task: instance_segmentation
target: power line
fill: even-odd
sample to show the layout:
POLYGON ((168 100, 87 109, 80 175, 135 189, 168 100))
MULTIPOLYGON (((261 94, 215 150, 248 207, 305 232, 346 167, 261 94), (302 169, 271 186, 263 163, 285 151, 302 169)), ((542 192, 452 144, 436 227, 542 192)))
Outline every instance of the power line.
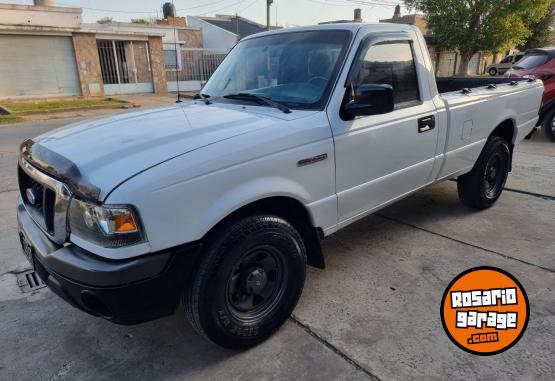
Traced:
POLYGON ((198 16, 202 16, 214 13, 227 9, 245 2, 247 0, 241 0, 232 4, 219 8, 215 10, 208 11, 204 13, 198 15, 198 16))
POLYGON ((348 7, 353 6, 353 4, 359 5, 374 6, 378 5, 381 6, 395 6, 399 3, 397 1, 381 0, 343 0, 345 1, 337 0, 319 0, 318 3, 326 2, 323 4, 328 4, 334 6, 344 6, 348 7))
POLYGON ((355 5, 360 6, 377 7, 381 8, 388 9, 396 5, 393 3, 384 3, 380 2, 368 1, 346 0, 350 3, 340 2, 342 3, 333 2, 325 0, 308 0, 308 1, 319 4, 324 5, 342 7, 352 7, 355 5))
POLYGON ((201 8, 210 6, 216 4, 222 3, 223 2, 227 0, 218 0, 209 3, 195 6, 191 7, 176 9, 179 11, 185 11, 193 9, 201 8))
POLYGON ((237 12, 243 12, 248 9, 258 1, 259 0, 253 0, 251 3, 242 9, 237 12))
MULTIPOLYGON (((155 14, 157 11, 137 10, 130 9, 128 10, 118 9, 98 8, 83 6, 76 4, 70 4, 66 3, 56 2, 59 6, 60 5, 71 7, 77 7, 81 8, 85 10, 93 11, 106 12, 121 13, 125 13, 140 14, 138 13, 147 14, 155 14)), ((189 7, 176 9, 179 11, 186 11, 194 9, 203 8, 209 7, 209 6, 222 3, 228 0, 217 0, 212 2, 200 5, 189 7)), ((216 10, 214 12, 242 3, 247 0, 242 0, 237 2, 216 10)))
POLYGON ((130 13, 134 14, 138 13, 149 14, 153 14, 157 12, 153 11, 149 11, 143 10, 145 11, 124 10, 104 9, 87 7, 74 4, 71 4, 56 2, 56 4, 71 7, 78 7, 86 10, 97 11, 105 12, 124 13, 130 13))

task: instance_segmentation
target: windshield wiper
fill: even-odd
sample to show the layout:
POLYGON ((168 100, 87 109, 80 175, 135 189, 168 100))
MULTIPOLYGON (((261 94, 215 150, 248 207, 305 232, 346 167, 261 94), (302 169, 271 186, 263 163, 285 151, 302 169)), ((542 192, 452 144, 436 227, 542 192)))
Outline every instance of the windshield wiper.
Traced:
POLYGON ((225 95, 222 97, 228 99, 247 100, 253 100, 265 105, 276 108, 280 110, 284 113, 291 113, 291 111, 288 107, 269 98, 259 95, 251 93, 238 93, 225 95))
POLYGON ((196 100, 203 100, 207 105, 213 103, 208 99, 212 97, 208 94, 198 93, 194 95, 193 99, 196 100))

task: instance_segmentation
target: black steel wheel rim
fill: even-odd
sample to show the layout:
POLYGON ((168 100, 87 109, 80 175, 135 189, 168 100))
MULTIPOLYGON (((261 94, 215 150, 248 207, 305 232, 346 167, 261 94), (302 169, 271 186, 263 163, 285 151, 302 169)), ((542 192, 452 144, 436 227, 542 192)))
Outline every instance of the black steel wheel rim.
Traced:
POLYGON ((276 247, 269 245, 260 245, 244 253, 236 262, 228 278, 226 288, 226 305, 231 314, 238 320, 247 322, 259 319, 269 315, 276 309, 283 297, 286 280, 285 266, 281 251, 276 247))
POLYGON ((485 167, 484 180, 484 184, 485 196, 489 199, 493 199, 498 196, 501 191, 504 184, 504 174, 506 171, 506 165, 505 161, 500 153, 496 153, 490 157, 485 167))

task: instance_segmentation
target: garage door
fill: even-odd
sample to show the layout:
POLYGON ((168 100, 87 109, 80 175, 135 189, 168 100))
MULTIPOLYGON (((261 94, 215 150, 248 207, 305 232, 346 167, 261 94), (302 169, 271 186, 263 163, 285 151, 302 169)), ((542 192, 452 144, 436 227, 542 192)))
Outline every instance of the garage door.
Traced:
POLYGON ((45 36, 28 36, 0 35, 0 98, 27 98, 32 97, 81 95, 81 92, 72 40, 71 37, 45 36))
POLYGON ((450 76, 454 75, 456 71, 456 67, 457 53, 453 52, 443 52, 440 57, 439 67, 438 72, 438 76, 450 76))
POLYGON ((479 68, 480 57, 480 53, 475 53, 471 58, 469 62, 467 75, 474 75, 478 74, 479 68))

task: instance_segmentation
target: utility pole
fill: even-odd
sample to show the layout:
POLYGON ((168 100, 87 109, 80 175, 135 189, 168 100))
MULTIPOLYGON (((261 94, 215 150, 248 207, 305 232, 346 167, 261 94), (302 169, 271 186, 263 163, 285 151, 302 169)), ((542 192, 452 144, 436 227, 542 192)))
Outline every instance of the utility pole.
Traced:
POLYGON ((270 30, 270 7, 273 2, 273 0, 267 0, 267 30, 270 30))

